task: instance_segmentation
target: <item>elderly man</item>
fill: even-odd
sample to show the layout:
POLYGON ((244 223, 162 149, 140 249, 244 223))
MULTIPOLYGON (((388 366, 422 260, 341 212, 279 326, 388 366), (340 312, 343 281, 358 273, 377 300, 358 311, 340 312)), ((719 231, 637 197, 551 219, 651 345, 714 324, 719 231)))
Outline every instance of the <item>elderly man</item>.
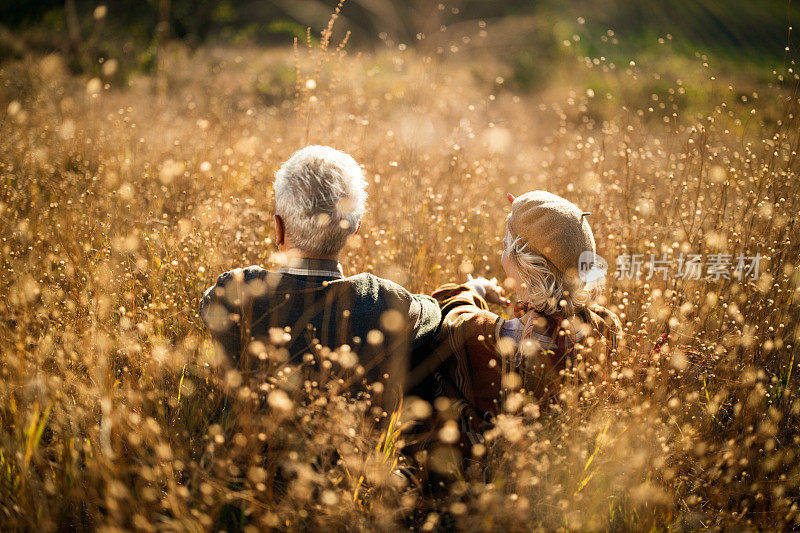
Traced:
POLYGON ((275 182, 275 230, 282 266, 272 273, 256 265, 223 273, 214 285, 205 292, 201 305, 201 316, 218 345, 235 365, 248 369, 273 346, 277 346, 277 357, 288 364, 306 362, 306 368, 337 368, 351 377, 343 383, 382 383, 372 391, 387 390, 381 402, 390 409, 403 391, 411 353, 434 337, 441 317, 438 305, 430 296, 412 294, 396 283, 365 273, 345 277, 338 260, 348 238, 359 230, 365 209, 366 181, 360 167, 349 155, 329 147, 309 146, 296 152, 277 172, 275 182))

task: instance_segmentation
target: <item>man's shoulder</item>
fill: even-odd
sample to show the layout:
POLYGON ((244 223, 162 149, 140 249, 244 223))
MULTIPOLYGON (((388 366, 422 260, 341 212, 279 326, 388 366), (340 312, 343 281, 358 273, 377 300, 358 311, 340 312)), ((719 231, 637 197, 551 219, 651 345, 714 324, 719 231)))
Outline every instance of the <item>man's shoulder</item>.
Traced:
POLYGON ((390 280, 379 277, 369 272, 361 272, 344 278, 344 280, 348 280, 356 284, 377 285, 398 285, 390 280))
POLYGON ((375 275, 367 272, 363 272, 343 279, 342 281, 349 282, 354 287, 356 291, 361 293, 384 297, 389 296, 405 299, 410 299, 414 296, 408 290, 401 285, 395 282, 375 275))
POLYGON ((237 268, 226 271, 219 275, 214 285, 205 290, 202 300, 201 306, 207 305, 210 299, 217 295, 218 291, 222 290, 234 281, 248 283, 258 280, 264 280, 269 273, 269 271, 257 265, 253 265, 243 268, 237 268))
POLYGON ((439 306, 432 297, 424 294, 415 294, 396 282, 368 273, 361 273, 341 280, 350 283, 353 291, 361 301, 371 305, 388 308, 393 308, 412 315, 425 317, 438 324, 441 317, 439 306))
POLYGON ((256 279, 263 279, 269 272, 269 271, 257 265, 252 265, 244 268, 237 268, 230 270, 224 272, 218 276, 216 283, 217 286, 222 286, 234 280, 247 282, 256 279))

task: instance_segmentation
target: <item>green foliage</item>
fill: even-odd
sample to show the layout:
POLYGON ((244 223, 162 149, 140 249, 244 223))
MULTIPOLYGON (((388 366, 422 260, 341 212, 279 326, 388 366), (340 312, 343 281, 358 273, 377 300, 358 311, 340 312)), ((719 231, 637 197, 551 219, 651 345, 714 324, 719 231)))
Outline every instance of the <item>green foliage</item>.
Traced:
POLYGON ((267 32, 277 35, 288 35, 298 39, 298 40, 302 40, 306 39, 306 28, 300 24, 289 19, 277 19, 269 22, 266 29, 267 32))

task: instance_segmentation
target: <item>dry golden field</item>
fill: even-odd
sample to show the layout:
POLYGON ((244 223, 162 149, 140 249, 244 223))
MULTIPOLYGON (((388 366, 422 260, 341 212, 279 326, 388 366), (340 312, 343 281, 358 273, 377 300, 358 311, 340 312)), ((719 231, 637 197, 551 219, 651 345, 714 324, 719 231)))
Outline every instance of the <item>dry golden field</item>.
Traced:
POLYGON ((174 44, 157 74, 121 79, 108 63, 101 78, 71 75, 59 55, 34 56, 0 66, 0 422, 0 530, 373 530, 604 530, 793 529, 800 525, 800 359, 800 295, 798 75, 787 64, 768 81, 718 68, 713 62, 664 54, 649 61, 611 65, 606 58, 565 56, 545 87, 535 92, 518 91, 504 65, 466 42, 440 52, 387 43, 382 50, 357 54, 323 39, 297 48, 205 47, 193 52, 174 44), (624 346, 611 380, 588 392, 577 383, 566 386, 552 409, 510 403, 475 454, 481 465, 453 475, 447 437, 429 453, 437 475, 398 474, 403 459, 404 423, 425 410, 411 401, 387 431, 364 406, 325 393, 325 384, 303 384, 276 360, 272 378, 254 385, 217 358, 198 316, 199 297, 221 272, 237 266, 272 263, 272 174, 293 151, 308 143, 329 144, 352 154, 369 176, 369 209, 360 234, 349 243, 343 262, 346 272, 370 271, 429 294, 439 284, 479 273, 498 275, 508 193, 547 188, 589 210, 599 252, 611 265, 604 302, 624 319, 624 346), (681 279, 672 274, 615 280, 616 259, 629 253, 668 259, 716 253, 762 257, 758 276, 681 279))

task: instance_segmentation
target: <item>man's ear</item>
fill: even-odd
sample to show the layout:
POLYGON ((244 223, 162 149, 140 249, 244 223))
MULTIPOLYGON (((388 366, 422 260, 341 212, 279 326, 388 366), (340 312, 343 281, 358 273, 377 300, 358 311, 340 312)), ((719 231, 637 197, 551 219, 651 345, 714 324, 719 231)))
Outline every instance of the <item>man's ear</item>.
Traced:
POLYGON ((359 231, 361 226, 362 222, 363 219, 359 219, 357 225, 355 232, 354 231, 353 235, 358 234, 359 231))
POLYGON ((285 245, 285 225, 283 220, 279 215, 275 214, 274 217, 275 226, 276 234, 276 245, 281 246, 285 245))

